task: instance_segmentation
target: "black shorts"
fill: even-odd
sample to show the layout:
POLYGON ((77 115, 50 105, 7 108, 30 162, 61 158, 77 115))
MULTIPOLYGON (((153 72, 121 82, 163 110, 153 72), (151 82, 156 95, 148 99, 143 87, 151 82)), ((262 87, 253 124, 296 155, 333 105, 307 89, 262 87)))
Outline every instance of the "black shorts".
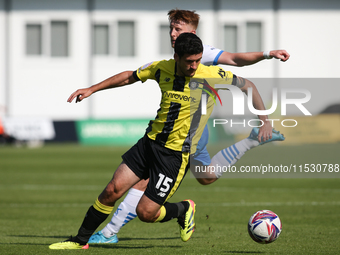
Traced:
POLYGON ((183 179, 189 167, 189 153, 185 152, 171 150, 150 139, 146 134, 139 141, 122 156, 124 163, 141 179, 149 179, 149 182, 144 193, 148 198, 160 205, 164 204, 176 191, 183 179))

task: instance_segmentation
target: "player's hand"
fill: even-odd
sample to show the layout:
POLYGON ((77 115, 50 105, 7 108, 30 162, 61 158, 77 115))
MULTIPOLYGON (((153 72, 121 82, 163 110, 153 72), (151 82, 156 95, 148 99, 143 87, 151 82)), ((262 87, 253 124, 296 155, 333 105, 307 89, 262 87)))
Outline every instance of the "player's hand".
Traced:
POLYGON ((270 52, 270 56, 275 57, 273 58, 279 59, 284 62, 288 60, 290 58, 290 54, 285 50, 273 50, 271 51, 270 52))
POLYGON ((258 137, 258 141, 261 142, 259 143, 264 142, 272 138, 272 127, 269 121, 265 121, 263 126, 261 128, 260 126, 258 137))
POLYGON ((80 102, 84 99, 88 97, 92 94, 92 92, 90 88, 85 88, 87 89, 79 89, 70 95, 70 96, 67 101, 67 102, 71 103, 76 97, 76 99, 75 103, 80 102))

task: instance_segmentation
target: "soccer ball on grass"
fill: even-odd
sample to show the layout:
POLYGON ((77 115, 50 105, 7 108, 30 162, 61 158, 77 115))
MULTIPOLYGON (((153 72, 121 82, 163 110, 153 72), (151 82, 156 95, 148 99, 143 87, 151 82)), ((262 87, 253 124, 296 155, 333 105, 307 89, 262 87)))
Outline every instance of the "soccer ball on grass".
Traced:
POLYGON ((273 212, 269 210, 262 210, 253 214, 250 218, 248 224, 248 232, 251 238, 255 241, 259 243, 264 244, 270 243, 274 241, 278 238, 280 234, 282 229, 282 225, 278 215, 273 212))

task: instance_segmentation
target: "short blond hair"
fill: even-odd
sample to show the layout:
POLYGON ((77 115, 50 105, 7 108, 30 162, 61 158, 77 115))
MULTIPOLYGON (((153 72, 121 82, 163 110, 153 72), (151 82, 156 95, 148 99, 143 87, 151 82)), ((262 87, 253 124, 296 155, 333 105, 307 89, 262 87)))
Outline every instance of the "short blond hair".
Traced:
POLYGON ((196 30, 197 29, 199 22, 200 16, 194 11, 185 10, 181 10, 176 8, 177 9, 173 9, 168 12, 168 16, 169 22, 176 21, 182 21, 193 26, 196 30))

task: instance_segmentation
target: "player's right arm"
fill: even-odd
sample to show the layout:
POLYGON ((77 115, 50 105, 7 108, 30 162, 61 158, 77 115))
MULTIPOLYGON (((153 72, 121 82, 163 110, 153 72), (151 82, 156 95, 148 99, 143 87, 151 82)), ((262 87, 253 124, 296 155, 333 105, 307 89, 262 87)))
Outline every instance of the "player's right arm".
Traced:
MULTIPOLYGON (((213 47, 208 45, 204 45, 204 50, 202 59, 201 63, 205 65, 217 65, 221 64, 226 65, 236 66, 240 67, 254 64, 265 59, 264 52, 254 52, 236 53, 232 53, 213 47)), ((273 50, 268 52, 268 57, 278 59, 284 62, 290 58, 290 54, 285 50, 273 50)))
MULTIPOLYGON (((236 53, 232 53, 224 51, 220 56, 217 61, 217 64, 223 64, 227 65, 238 66, 240 67, 254 64, 265 59, 263 52, 256 52, 236 53)), ((269 52, 269 57, 272 58, 278 59, 284 62, 288 60, 290 56, 290 54, 285 50, 273 50, 269 52)))
POLYGON ((71 94, 67 101, 67 102, 71 103, 76 97, 76 103, 81 101, 96 92, 99 91, 107 89, 119 87, 131 84, 137 81, 133 75, 133 71, 124 71, 105 80, 88 88, 80 89, 71 94))

